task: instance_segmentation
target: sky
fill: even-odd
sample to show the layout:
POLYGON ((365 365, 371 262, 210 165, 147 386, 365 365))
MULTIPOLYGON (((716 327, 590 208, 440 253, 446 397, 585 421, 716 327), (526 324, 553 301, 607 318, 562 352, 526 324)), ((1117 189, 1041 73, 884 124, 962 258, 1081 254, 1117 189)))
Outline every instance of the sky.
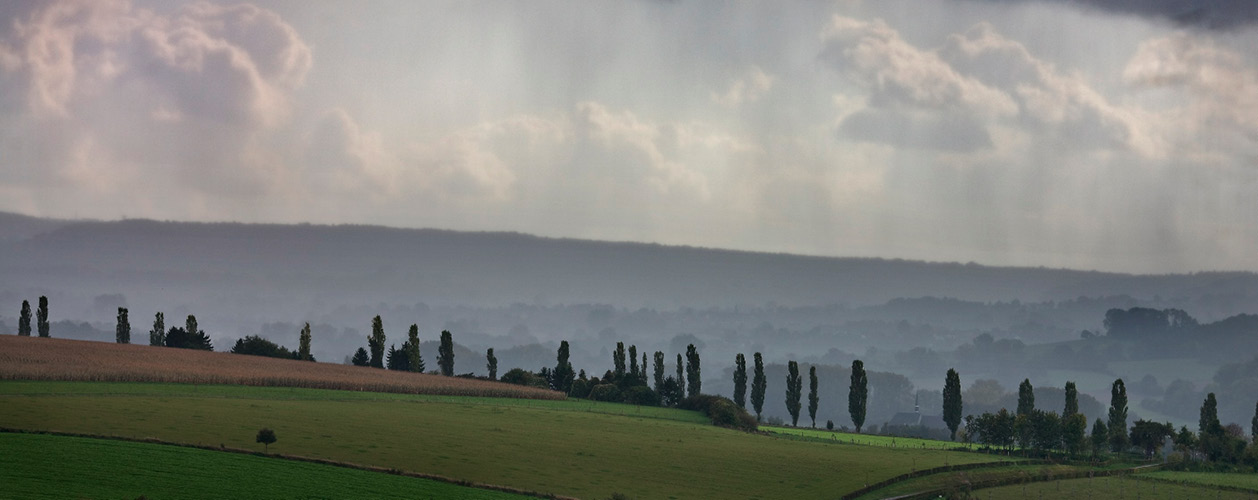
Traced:
POLYGON ((1258 4, 1245 0, 839 0, 827 2, 547 1, 194 2, 92 0, 0 3, 0 210, 60 218, 339 223, 523 232, 541 235, 837 256, 878 257, 1154 273, 1258 269, 1258 50, 1258 4))

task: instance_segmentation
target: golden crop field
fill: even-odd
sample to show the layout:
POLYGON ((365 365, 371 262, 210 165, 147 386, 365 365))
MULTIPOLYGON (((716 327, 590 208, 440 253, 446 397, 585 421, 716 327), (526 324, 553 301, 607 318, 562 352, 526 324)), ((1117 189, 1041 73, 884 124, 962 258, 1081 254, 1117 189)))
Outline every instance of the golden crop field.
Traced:
POLYGON ((174 348, 48 338, 0 335, 0 380, 39 380, 213 384, 312 388, 395 393, 564 400, 564 395, 559 392, 489 381, 385 370, 381 369, 174 348))

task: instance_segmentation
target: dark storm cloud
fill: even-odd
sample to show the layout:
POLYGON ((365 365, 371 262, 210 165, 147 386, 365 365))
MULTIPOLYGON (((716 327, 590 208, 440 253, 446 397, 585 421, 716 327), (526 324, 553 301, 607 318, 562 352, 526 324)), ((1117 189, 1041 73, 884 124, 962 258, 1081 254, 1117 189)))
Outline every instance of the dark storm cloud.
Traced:
POLYGON ((1178 25, 1209 29, 1231 29, 1251 27, 1258 24, 1258 2, 1251 0, 978 0, 993 3, 1038 2, 1076 5, 1113 13, 1127 14, 1170 21, 1178 25))

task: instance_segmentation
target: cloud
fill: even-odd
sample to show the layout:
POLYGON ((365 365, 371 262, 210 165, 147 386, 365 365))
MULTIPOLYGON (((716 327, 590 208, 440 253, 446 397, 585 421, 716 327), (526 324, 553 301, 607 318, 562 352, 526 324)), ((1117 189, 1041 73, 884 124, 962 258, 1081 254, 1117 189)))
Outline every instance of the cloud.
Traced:
POLYGON ((767 74, 757 66, 753 66, 745 77, 739 78, 733 81, 725 92, 720 94, 714 92, 711 97, 713 101, 722 106, 729 107, 736 107, 746 103, 754 102, 771 89, 774 83, 774 77, 767 74))
POLYGON ((1023 3, 1034 2, 1072 5, 1117 14, 1131 15, 1170 22, 1180 26, 1214 30, 1245 29, 1258 24, 1258 4, 1250 0, 1129 0, 1125 1, 1107 0, 981 0, 988 3, 1023 3))

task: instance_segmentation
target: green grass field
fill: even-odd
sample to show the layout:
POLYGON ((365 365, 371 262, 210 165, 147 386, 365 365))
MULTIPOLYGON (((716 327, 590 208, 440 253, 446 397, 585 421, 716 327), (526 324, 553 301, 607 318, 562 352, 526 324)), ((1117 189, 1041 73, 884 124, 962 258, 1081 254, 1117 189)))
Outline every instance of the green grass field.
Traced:
POLYGON ((1208 486, 1222 486, 1248 489, 1258 493, 1258 474, 1242 473, 1223 473, 1168 471, 1153 471, 1139 476, 1188 484, 1194 484, 1208 486))
POLYGON ((98 498, 137 498, 141 496, 154 499, 233 498, 301 499, 334 498, 382 499, 524 499, 529 497, 466 487, 430 480, 278 459, 157 444, 45 435, 0 433, 0 497, 25 499, 98 498))
POLYGON ((1079 467, 1064 465, 1019 465, 1017 466, 1001 466, 963 471, 940 473, 912 479, 894 484, 859 497, 860 500, 874 500, 927 491, 946 489, 955 489, 960 490, 960 486, 971 482, 1003 479, 1013 477, 1042 477, 1046 475, 1057 475, 1087 469, 1079 467))
POLYGON ((881 480, 918 468, 994 460, 991 456, 960 452, 898 449, 805 442, 724 429, 682 418, 667 418, 588 412, 584 401, 555 402, 555 406, 496 405, 474 400, 396 396, 358 398, 339 391, 105 383, 0 382, 0 427, 154 438, 175 442, 257 449, 253 438, 260 427, 274 428, 279 439, 271 452, 312 457, 433 474, 463 480, 594 499, 620 492, 635 498, 831 498, 881 480))
POLYGON ((1065 498, 1082 500, 1097 499, 1160 500, 1253 500, 1253 494, 1224 491, 1197 486, 1187 486, 1127 478, 1104 477, 1088 479, 1078 479, 1020 484, 972 491, 972 498, 979 500, 1001 500, 1054 499, 1065 498))
MULTIPOLYGON (((887 447, 903 449, 935 449, 948 450, 967 447, 965 444, 952 442, 926 439, 849 433, 820 429, 768 426, 761 425, 760 430, 774 434, 779 434, 817 439, 828 442, 832 442, 880 447, 887 447)), ((1000 458, 993 456, 992 461, 1000 460, 1000 458)))

